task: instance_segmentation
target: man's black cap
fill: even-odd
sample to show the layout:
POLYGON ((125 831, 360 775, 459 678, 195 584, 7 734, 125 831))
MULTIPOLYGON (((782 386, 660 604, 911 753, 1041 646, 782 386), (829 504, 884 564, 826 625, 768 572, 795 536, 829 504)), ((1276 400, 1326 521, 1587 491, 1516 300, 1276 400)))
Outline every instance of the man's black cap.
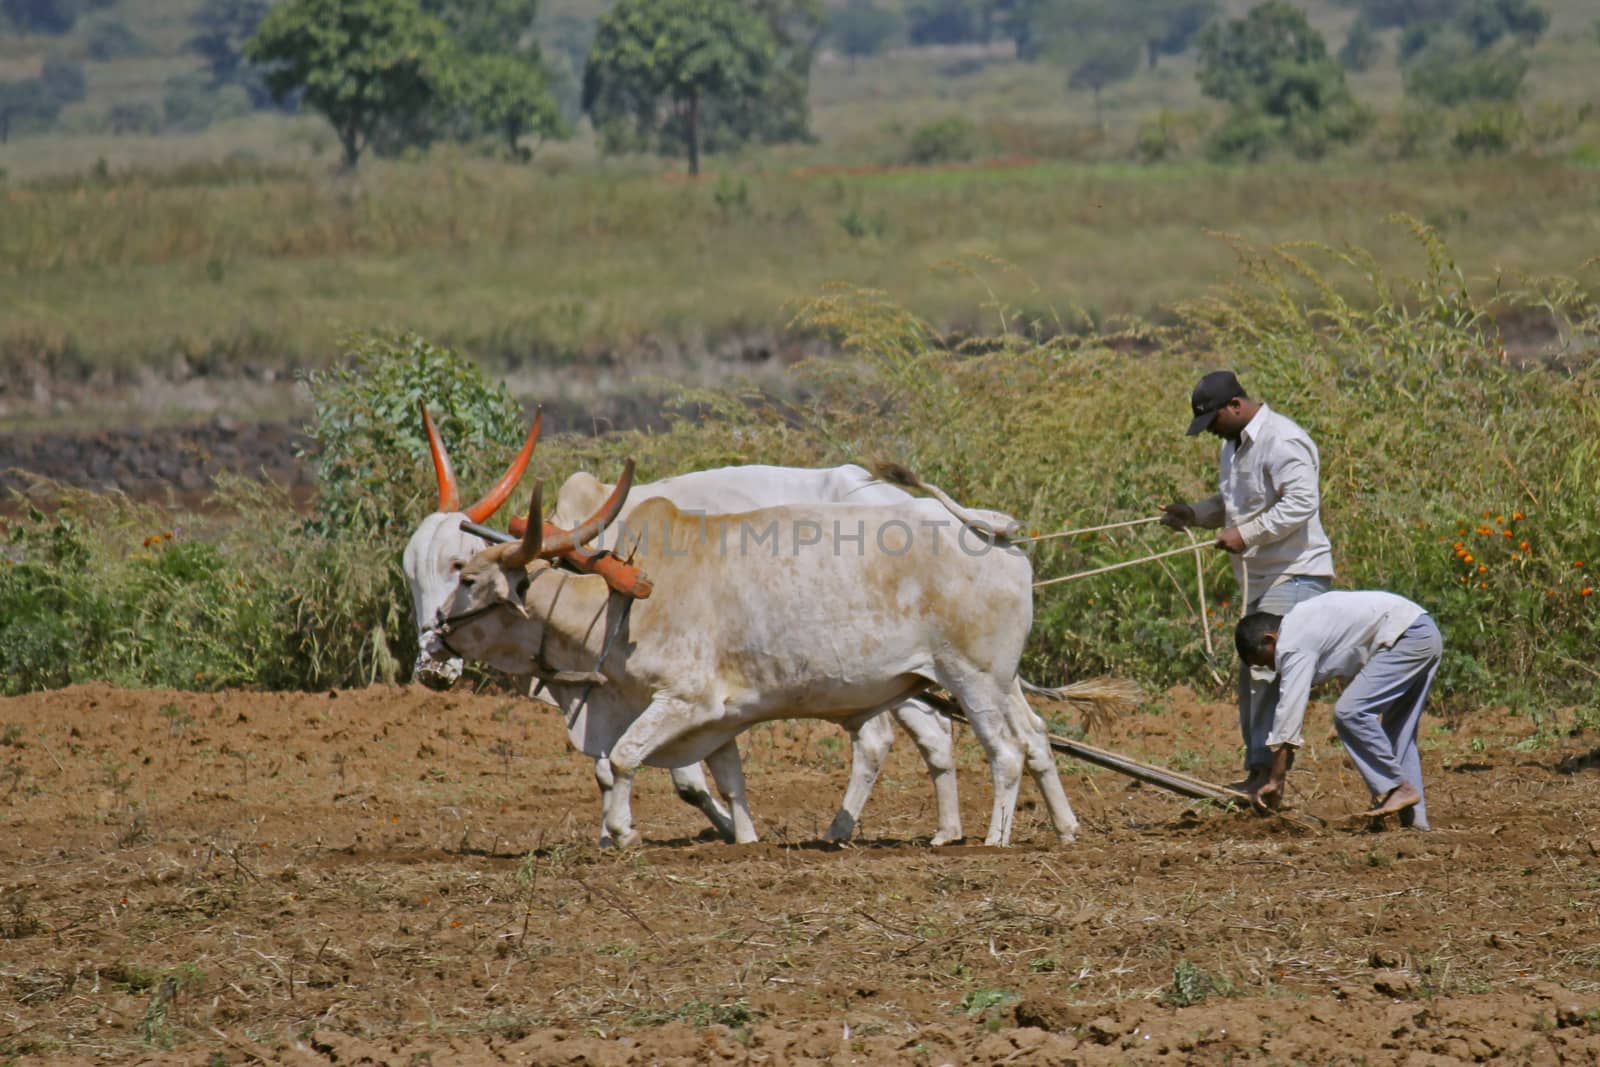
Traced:
POLYGON ((1194 417, 1186 432, 1190 436, 1200 433, 1211 425, 1218 410, 1236 398, 1247 398, 1247 394, 1232 371, 1221 370, 1207 373, 1192 391, 1191 404, 1194 417))

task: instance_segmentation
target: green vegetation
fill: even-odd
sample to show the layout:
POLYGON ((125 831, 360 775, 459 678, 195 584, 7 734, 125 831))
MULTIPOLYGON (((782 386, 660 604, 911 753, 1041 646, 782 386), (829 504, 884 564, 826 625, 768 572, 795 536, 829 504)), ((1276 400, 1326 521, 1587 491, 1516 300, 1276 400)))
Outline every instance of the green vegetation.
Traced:
POLYGON ((777 44, 766 21, 738 0, 622 0, 601 19, 585 71, 583 105, 610 152, 650 146, 670 152, 680 147, 691 175, 699 174, 705 110, 719 106, 734 111, 750 107, 761 98, 774 67, 777 44))
MULTIPOLYGON (((1180 436, 1187 388, 1204 367, 1234 365, 1253 393, 1304 422, 1324 454, 1324 516, 1339 555, 1341 586, 1395 588, 1433 610, 1447 636, 1440 688, 1445 703, 1592 704, 1600 698, 1592 673, 1581 671, 1600 633, 1589 568, 1600 555, 1600 527, 1589 491, 1600 459, 1600 371, 1587 353, 1600 331, 1600 312, 1572 281, 1544 277, 1476 297, 1433 233, 1406 219, 1427 264, 1412 276, 1390 273, 1366 253, 1305 246, 1264 251, 1240 245, 1240 280, 1206 299, 1180 304, 1169 327, 1134 324, 1110 336, 1071 333, 1049 308, 990 307, 999 336, 959 345, 878 292, 843 289, 806 307, 802 325, 839 343, 849 357, 805 366, 806 399, 781 408, 730 392, 683 391, 668 431, 544 442, 535 463, 547 480, 581 469, 612 471, 633 454, 646 478, 735 462, 833 463, 894 456, 963 499, 1007 510, 1048 529, 1147 514, 1153 500, 1198 496, 1214 478, 1215 451, 1180 436), (1508 357, 1497 316, 1566 338, 1570 357, 1522 366, 1508 357), (1366 279, 1360 299, 1347 299, 1328 281, 1333 267, 1366 279)), ((318 434, 379 451, 348 481, 378 507, 341 507, 338 522, 299 522, 281 497, 235 485, 224 501, 241 519, 141 545, 152 514, 118 499, 69 496, 62 511, 17 523, 0 580, 2 676, 17 690, 91 677, 185 687, 249 684, 293 687, 356 683, 403 669, 410 629, 396 565, 411 522, 430 511, 432 485, 406 412, 419 395, 437 395, 454 432, 505 401, 449 354, 408 340, 367 343, 343 390, 323 391, 318 434), (375 437, 346 415, 381 398, 375 437)), ((1028 672, 1044 681, 1109 672, 1164 686, 1205 676, 1208 664, 1184 567, 1146 567, 1039 591, 1028 672)), ((1134 555, 1144 542, 1052 541, 1034 557, 1037 574, 1063 574, 1134 555)), ((515 444, 516 420, 506 418, 462 471, 498 471, 515 444)), ((1220 556, 1206 552, 1212 597, 1234 596, 1220 556)), ((1226 656, 1227 634, 1214 615, 1216 645, 1226 656)))

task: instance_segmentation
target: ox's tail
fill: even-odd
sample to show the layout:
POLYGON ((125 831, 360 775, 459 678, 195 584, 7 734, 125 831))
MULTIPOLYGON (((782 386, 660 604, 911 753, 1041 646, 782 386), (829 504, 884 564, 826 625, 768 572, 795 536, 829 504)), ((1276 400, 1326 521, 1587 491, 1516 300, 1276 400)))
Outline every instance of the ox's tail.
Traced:
POLYGON ((902 488, 920 490, 935 498, 965 526, 995 539, 1012 540, 1024 536, 1026 527, 1014 518, 1001 512, 963 507, 936 486, 924 482, 905 465, 891 461, 881 460, 873 463, 871 469, 879 479, 902 488))
POLYGON ((1021 678, 1021 684, 1025 693, 1038 697, 1067 703, 1078 710, 1090 730, 1106 727, 1114 716, 1131 710, 1137 706, 1143 693, 1135 682, 1123 679, 1099 678, 1071 683, 1060 687, 1043 687, 1021 678))

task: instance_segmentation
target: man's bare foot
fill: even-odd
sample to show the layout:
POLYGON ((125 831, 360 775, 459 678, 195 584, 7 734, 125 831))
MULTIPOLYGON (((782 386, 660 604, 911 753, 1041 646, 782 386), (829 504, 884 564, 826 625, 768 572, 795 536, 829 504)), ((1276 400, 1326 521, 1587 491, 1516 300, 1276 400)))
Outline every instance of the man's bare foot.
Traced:
POLYGON ((1253 802, 1258 809, 1264 811, 1278 811, 1282 803, 1284 787, 1282 782, 1273 783, 1270 779, 1256 789, 1252 794, 1253 802))
POLYGON ((1421 793, 1408 782, 1403 782, 1378 800, 1374 807, 1362 813, 1364 816, 1379 817, 1399 812, 1418 804, 1422 799, 1421 793))

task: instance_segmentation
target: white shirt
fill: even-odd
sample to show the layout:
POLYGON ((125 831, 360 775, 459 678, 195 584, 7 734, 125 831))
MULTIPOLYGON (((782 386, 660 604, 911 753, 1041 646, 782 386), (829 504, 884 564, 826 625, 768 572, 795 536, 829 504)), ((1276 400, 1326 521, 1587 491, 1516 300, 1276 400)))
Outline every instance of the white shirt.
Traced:
POLYGON ((1273 750, 1284 744, 1299 746, 1305 709, 1313 685, 1335 678, 1352 678, 1362 670, 1376 653, 1391 646, 1426 612, 1420 605, 1395 594, 1379 591, 1342 591, 1325 593, 1297 604, 1282 620, 1275 649, 1280 691, 1267 744, 1273 750))
POLYGON ((1296 423, 1262 405, 1235 442, 1224 440, 1221 450, 1219 493, 1193 505, 1198 525, 1205 528, 1238 527, 1247 551, 1231 556, 1236 579, 1252 603, 1282 578, 1291 575, 1334 576, 1332 548, 1320 522, 1319 453, 1309 435, 1296 423))

